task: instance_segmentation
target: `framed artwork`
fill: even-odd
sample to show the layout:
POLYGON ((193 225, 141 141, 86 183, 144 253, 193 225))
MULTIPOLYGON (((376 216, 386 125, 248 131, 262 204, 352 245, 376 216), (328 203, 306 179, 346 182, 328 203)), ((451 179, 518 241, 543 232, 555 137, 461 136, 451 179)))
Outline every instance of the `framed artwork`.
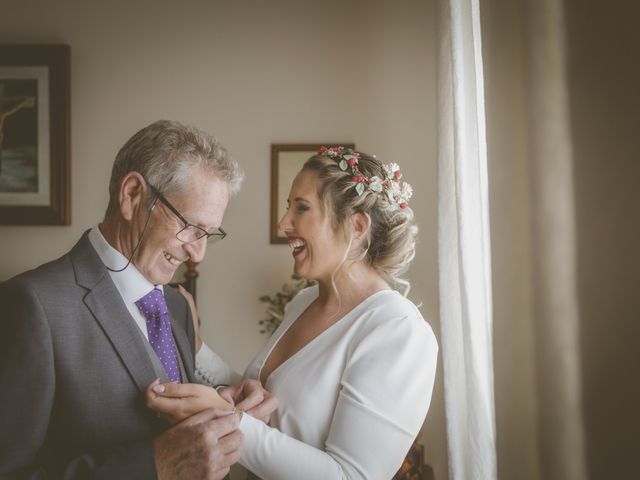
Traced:
POLYGON ((67 45, 0 45, 0 225, 70 225, 70 49, 67 45))
POLYGON ((307 159, 314 155, 323 146, 329 147, 342 146, 349 148, 355 148, 354 143, 344 143, 329 142, 316 144, 271 144, 271 207, 270 244, 284 244, 288 243, 285 235, 278 230, 278 223, 286 211, 286 204, 291 184, 307 159))

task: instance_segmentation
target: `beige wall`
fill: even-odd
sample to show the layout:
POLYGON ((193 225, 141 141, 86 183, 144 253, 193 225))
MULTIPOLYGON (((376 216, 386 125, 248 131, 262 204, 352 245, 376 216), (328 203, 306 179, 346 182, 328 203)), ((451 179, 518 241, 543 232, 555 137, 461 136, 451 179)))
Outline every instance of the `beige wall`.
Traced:
POLYGON ((638 475, 638 433, 640 429, 638 402, 640 395, 640 254, 640 187, 640 32, 638 25, 640 6, 635 2, 616 0, 604 4, 593 0, 567 0, 570 52, 569 64, 573 136, 575 141, 575 175, 578 239, 579 281, 583 383, 587 455, 590 479, 630 479, 638 475))
MULTIPOLYGON (((265 310, 257 297, 274 291, 289 277, 291 262, 288 246, 269 245, 269 143, 294 142, 351 141, 364 150, 400 163, 416 191, 413 202, 421 229, 417 258, 409 276, 413 282, 412 300, 423 303, 422 312, 438 332, 436 225, 435 54, 434 1, 372 2, 227 1, 195 0, 184 2, 152 0, 96 2, 81 1, 5 0, 0 17, 0 43, 65 43, 71 45, 72 225, 67 227, 0 227, 0 281, 66 252, 83 232, 101 219, 107 200, 107 181, 115 152, 139 128, 161 117, 196 125, 215 134, 241 162, 248 176, 242 192, 229 206, 224 224, 231 236, 210 251, 200 270, 199 298, 206 340, 239 371, 266 342, 257 325, 265 310)), ((426 443, 428 461, 435 466, 438 480, 446 479, 446 451, 441 386, 439 382, 427 426, 426 443)))

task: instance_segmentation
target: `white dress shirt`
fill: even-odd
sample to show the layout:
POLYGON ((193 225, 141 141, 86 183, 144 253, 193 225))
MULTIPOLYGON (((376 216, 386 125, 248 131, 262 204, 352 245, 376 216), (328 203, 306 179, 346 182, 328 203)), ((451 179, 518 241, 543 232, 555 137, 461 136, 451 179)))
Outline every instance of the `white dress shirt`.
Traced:
POLYGON ((203 342, 201 348, 196 354, 196 359, 195 378, 198 383, 208 385, 213 387, 221 385, 233 385, 242 381, 242 376, 233 370, 221 357, 211 350, 209 346, 203 342))
MULTIPOLYGON (((163 285, 155 285, 145 278, 132 262, 126 269, 121 272, 108 272, 125 304, 129 312, 147 340, 148 336, 146 320, 136 305, 134 303, 147 294, 154 288, 159 288, 164 294, 163 285)), ((97 225, 90 230, 88 237, 91 243, 104 265, 108 267, 117 270, 123 267, 127 264, 128 260, 124 255, 110 245, 103 236, 97 225)))

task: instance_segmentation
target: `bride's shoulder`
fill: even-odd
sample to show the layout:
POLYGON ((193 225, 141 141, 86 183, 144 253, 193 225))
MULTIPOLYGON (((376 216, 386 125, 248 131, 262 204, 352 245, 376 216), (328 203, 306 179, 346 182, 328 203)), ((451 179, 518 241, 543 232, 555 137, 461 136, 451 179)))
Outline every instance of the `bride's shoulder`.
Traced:
POLYGON ((369 305, 371 310, 376 312, 380 317, 414 317, 423 320, 420 311, 412 301, 405 297, 395 290, 382 290, 373 295, 369 299, 369 305))
POLYGON ((388 290, 375 296, 372 300, 369 311, 369 317, 363 326, 368 330, 382 330, 389 333, 392 332, 403 335, 416 334, 432 337, 433 332, 429 324, 424 318, 420 310, 413 302, 396 291, 388 290))

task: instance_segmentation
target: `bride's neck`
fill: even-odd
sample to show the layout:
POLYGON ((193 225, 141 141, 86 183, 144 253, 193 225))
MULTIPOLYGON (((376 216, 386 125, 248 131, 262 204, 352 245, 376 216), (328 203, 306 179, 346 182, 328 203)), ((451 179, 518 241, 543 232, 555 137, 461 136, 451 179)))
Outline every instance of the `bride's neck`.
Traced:
POLYGON ((340 270, 335 276, 332 283, 332 278, 318 279, 319 295, 317 300, 318 304, 324 308, 333 309, 348 310, 376 292, 390 288, 387 282, 370 266, 360 262, 340 270))

